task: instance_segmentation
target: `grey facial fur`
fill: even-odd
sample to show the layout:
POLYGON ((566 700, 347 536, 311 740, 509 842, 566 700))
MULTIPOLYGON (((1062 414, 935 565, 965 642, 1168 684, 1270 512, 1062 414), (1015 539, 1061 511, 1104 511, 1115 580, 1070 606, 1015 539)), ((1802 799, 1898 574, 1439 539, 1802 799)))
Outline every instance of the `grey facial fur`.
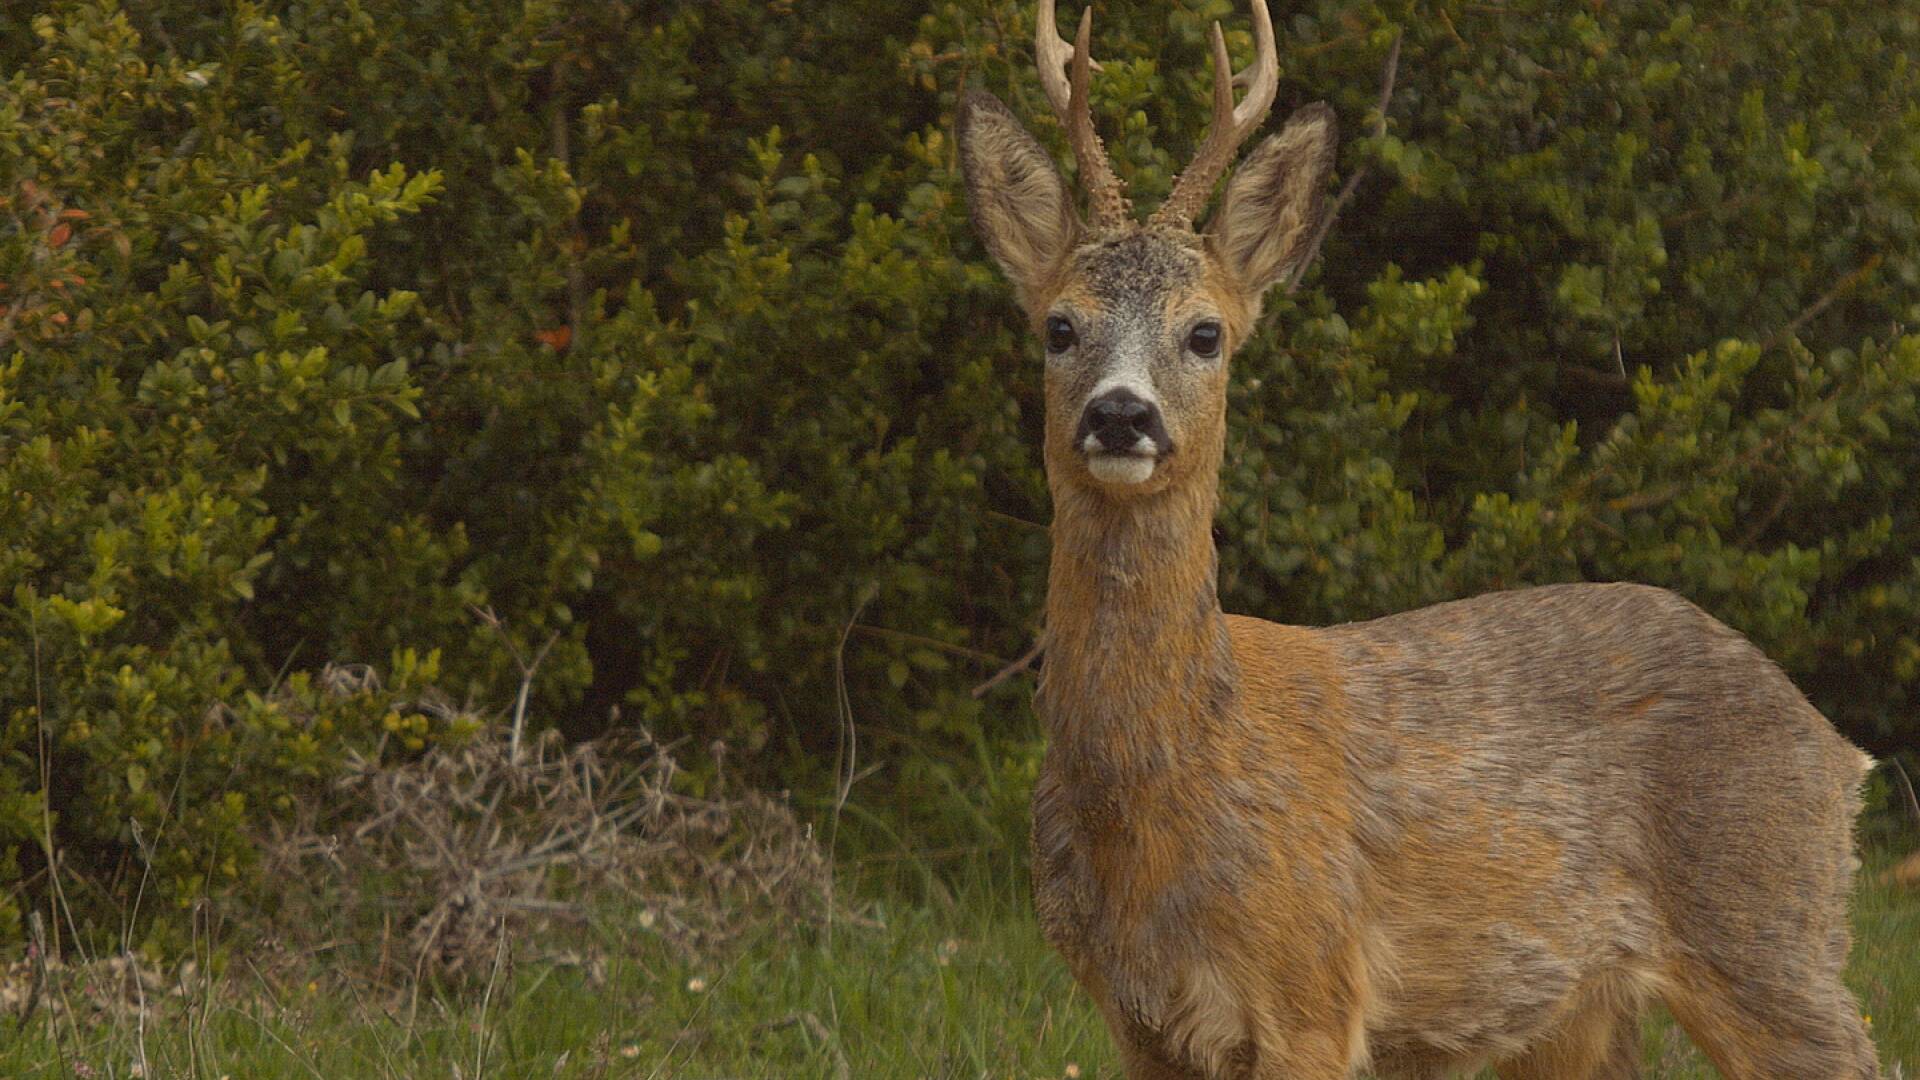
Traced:
POLYGON ((1194 395, 1185 384, 1192 368, 1206 364, 1186 354, 1182 344, 1188 325, 1170 323, 1169 298, 1193 290, 1201 281, 1204 267, 1202 254, 1191 234, 1132 232, 1085 246, 1074 254, 1071 273, 1082 289, 1065 297, 1054 309, 1073 322, 1078 340, 1066 353, 1048 358, 1069 374, 1066 399, 1082 409, 1091 399, 1121 388, 1170 413, 1177 413, 1194 395), (1088 303, 1076 302, 1083 293, 1088 303))

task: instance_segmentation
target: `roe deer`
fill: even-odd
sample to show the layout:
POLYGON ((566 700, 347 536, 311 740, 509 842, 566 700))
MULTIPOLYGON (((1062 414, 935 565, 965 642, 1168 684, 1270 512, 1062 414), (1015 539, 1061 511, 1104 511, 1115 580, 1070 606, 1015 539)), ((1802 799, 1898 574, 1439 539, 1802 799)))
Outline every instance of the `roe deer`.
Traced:
POLYGON ((1228 357, 1253 328, 1265 291, 1310 259, 1335 146, 1335 115, 1322 103, 1301 108, 1237 168, 1205 233, 1191 225, 1243 140, 1261 124, 1278 87, 1273 32, 1263 0, 1252 0, 1258 59, 1236 76, 1214 27, 1215 112, 1210 135, 1164 205, 1142 227, 1107 161, 1088 109, 1090 17, 1069 46, 1040 0, 1037 51, 1044 89, 1067 131, 1089 207, 1085 223, 1051 158, 995 97, 968 93, 956 129, 975 225, 1045 342, 1045 465, 1055 512, 1045 618, 1047 653, 1037 700, 1050 740, 1032 804, 1035 899, 1040 926, 1104 1015, 1131 1078, 1339 1079, 1369 1068, 1383 1077, 1434 1078, 1491 1064, 1505 1080, 1636 1076, 1642 1004, 1657 996, 1732 1080, 1876 1078, 1877 1058, 1842 976, 1859 785, 1871 760, 1849 744, 1751 643, 1674 594, 1631 584, 1560 585, 1499 593, 1358 624, 1311 629, 1222 614, 1211 533, 1224 440, 1228 357))

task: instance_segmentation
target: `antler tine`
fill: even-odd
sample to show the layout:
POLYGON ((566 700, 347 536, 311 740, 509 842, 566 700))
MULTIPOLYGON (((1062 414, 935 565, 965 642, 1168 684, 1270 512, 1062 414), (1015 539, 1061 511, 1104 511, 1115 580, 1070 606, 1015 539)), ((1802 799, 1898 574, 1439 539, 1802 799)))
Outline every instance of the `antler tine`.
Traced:
POLYGON ((1246 70, 1232 74, 1223 32, 1217 21, 1211 30, 1214 77, 1213 113, 1207 137, 1187 170, 1180 175, 1171 194, 1151 218, 1154 226, 1189 226, 1208 200, 1215 183, 1226 170, 1239 146, 1263 122, 1275 99, 1278 83, 1277 46, 1266 0, 1251 0, 1255 39, 1255 58, 1246 70), (1245 86, 1246 96, 1237 107, 1233 103, 1234 86, 1245 86))
POLYGON ((1067 133, 1089 201, 1090 217, 1095 228, 1115 227, 1133 220, 1123 182, 1114 174, 1100 138, 1093 128, 1089 97, 1090 71, 1101 68, 1090 56, 1091 6, 1084 9, 1074 44, 1069 45, 1058 33, 1054 0, 1039 0, 1036 22, 1035 54, 1043 89, 1067 133))
POLYGON ((1058 33, 1054 0, 1039 0, 1036 22, 1035 52, 1039 75, 1044 90, 1057 116, 1065 124, 1071 114, 1069 109, 1070 93, 1067 71, 1075 50, 1073 45, 1062 38, 1058 33))

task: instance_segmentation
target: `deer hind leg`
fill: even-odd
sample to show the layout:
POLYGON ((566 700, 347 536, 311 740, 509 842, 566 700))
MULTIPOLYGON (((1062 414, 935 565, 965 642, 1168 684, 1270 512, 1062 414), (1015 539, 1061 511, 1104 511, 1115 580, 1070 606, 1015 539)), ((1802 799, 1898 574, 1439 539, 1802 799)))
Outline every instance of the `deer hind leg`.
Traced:
POLYGON ((1640 1008, 1637 1000, 1598 1000, 1573 1014, 1542 1041, 1521 1055, 1495 1064, 1495 1071, 1501 1080, 1636 1080, 1640 1075, 1640 1008))
POLYGON ((1727 1080, 1879 1080, 1878 1059, 1855 1000, 1835 975, 1801 980, 1782 979, 1734 984, 1697 964, 1684 965, 1663 996, 1676 1019, 1727 1080))

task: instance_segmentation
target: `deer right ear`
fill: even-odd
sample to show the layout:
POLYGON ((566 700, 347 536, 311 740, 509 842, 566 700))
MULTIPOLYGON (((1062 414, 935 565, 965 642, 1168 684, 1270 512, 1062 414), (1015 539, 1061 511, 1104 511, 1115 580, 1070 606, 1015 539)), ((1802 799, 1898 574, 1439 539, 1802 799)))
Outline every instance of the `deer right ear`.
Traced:
POLYGON ((1333 110, 1322 102, 1296 110, 1279 133, 1265 139, 1234 171, 1210 228, 1219 253, 1256 296, 1295 272, 1314 254, 1310 238, 1323 219, 1323 187, 1334 163, 1337 143, 1337 122, 1333 110))
POLYGON ((981 91, 969 91, 961 102, 956 125, 960 156, 975 230, 1028 307, 1071 249, 1078 229, 1067 188, 1051 157, 996 97, 981 91))

